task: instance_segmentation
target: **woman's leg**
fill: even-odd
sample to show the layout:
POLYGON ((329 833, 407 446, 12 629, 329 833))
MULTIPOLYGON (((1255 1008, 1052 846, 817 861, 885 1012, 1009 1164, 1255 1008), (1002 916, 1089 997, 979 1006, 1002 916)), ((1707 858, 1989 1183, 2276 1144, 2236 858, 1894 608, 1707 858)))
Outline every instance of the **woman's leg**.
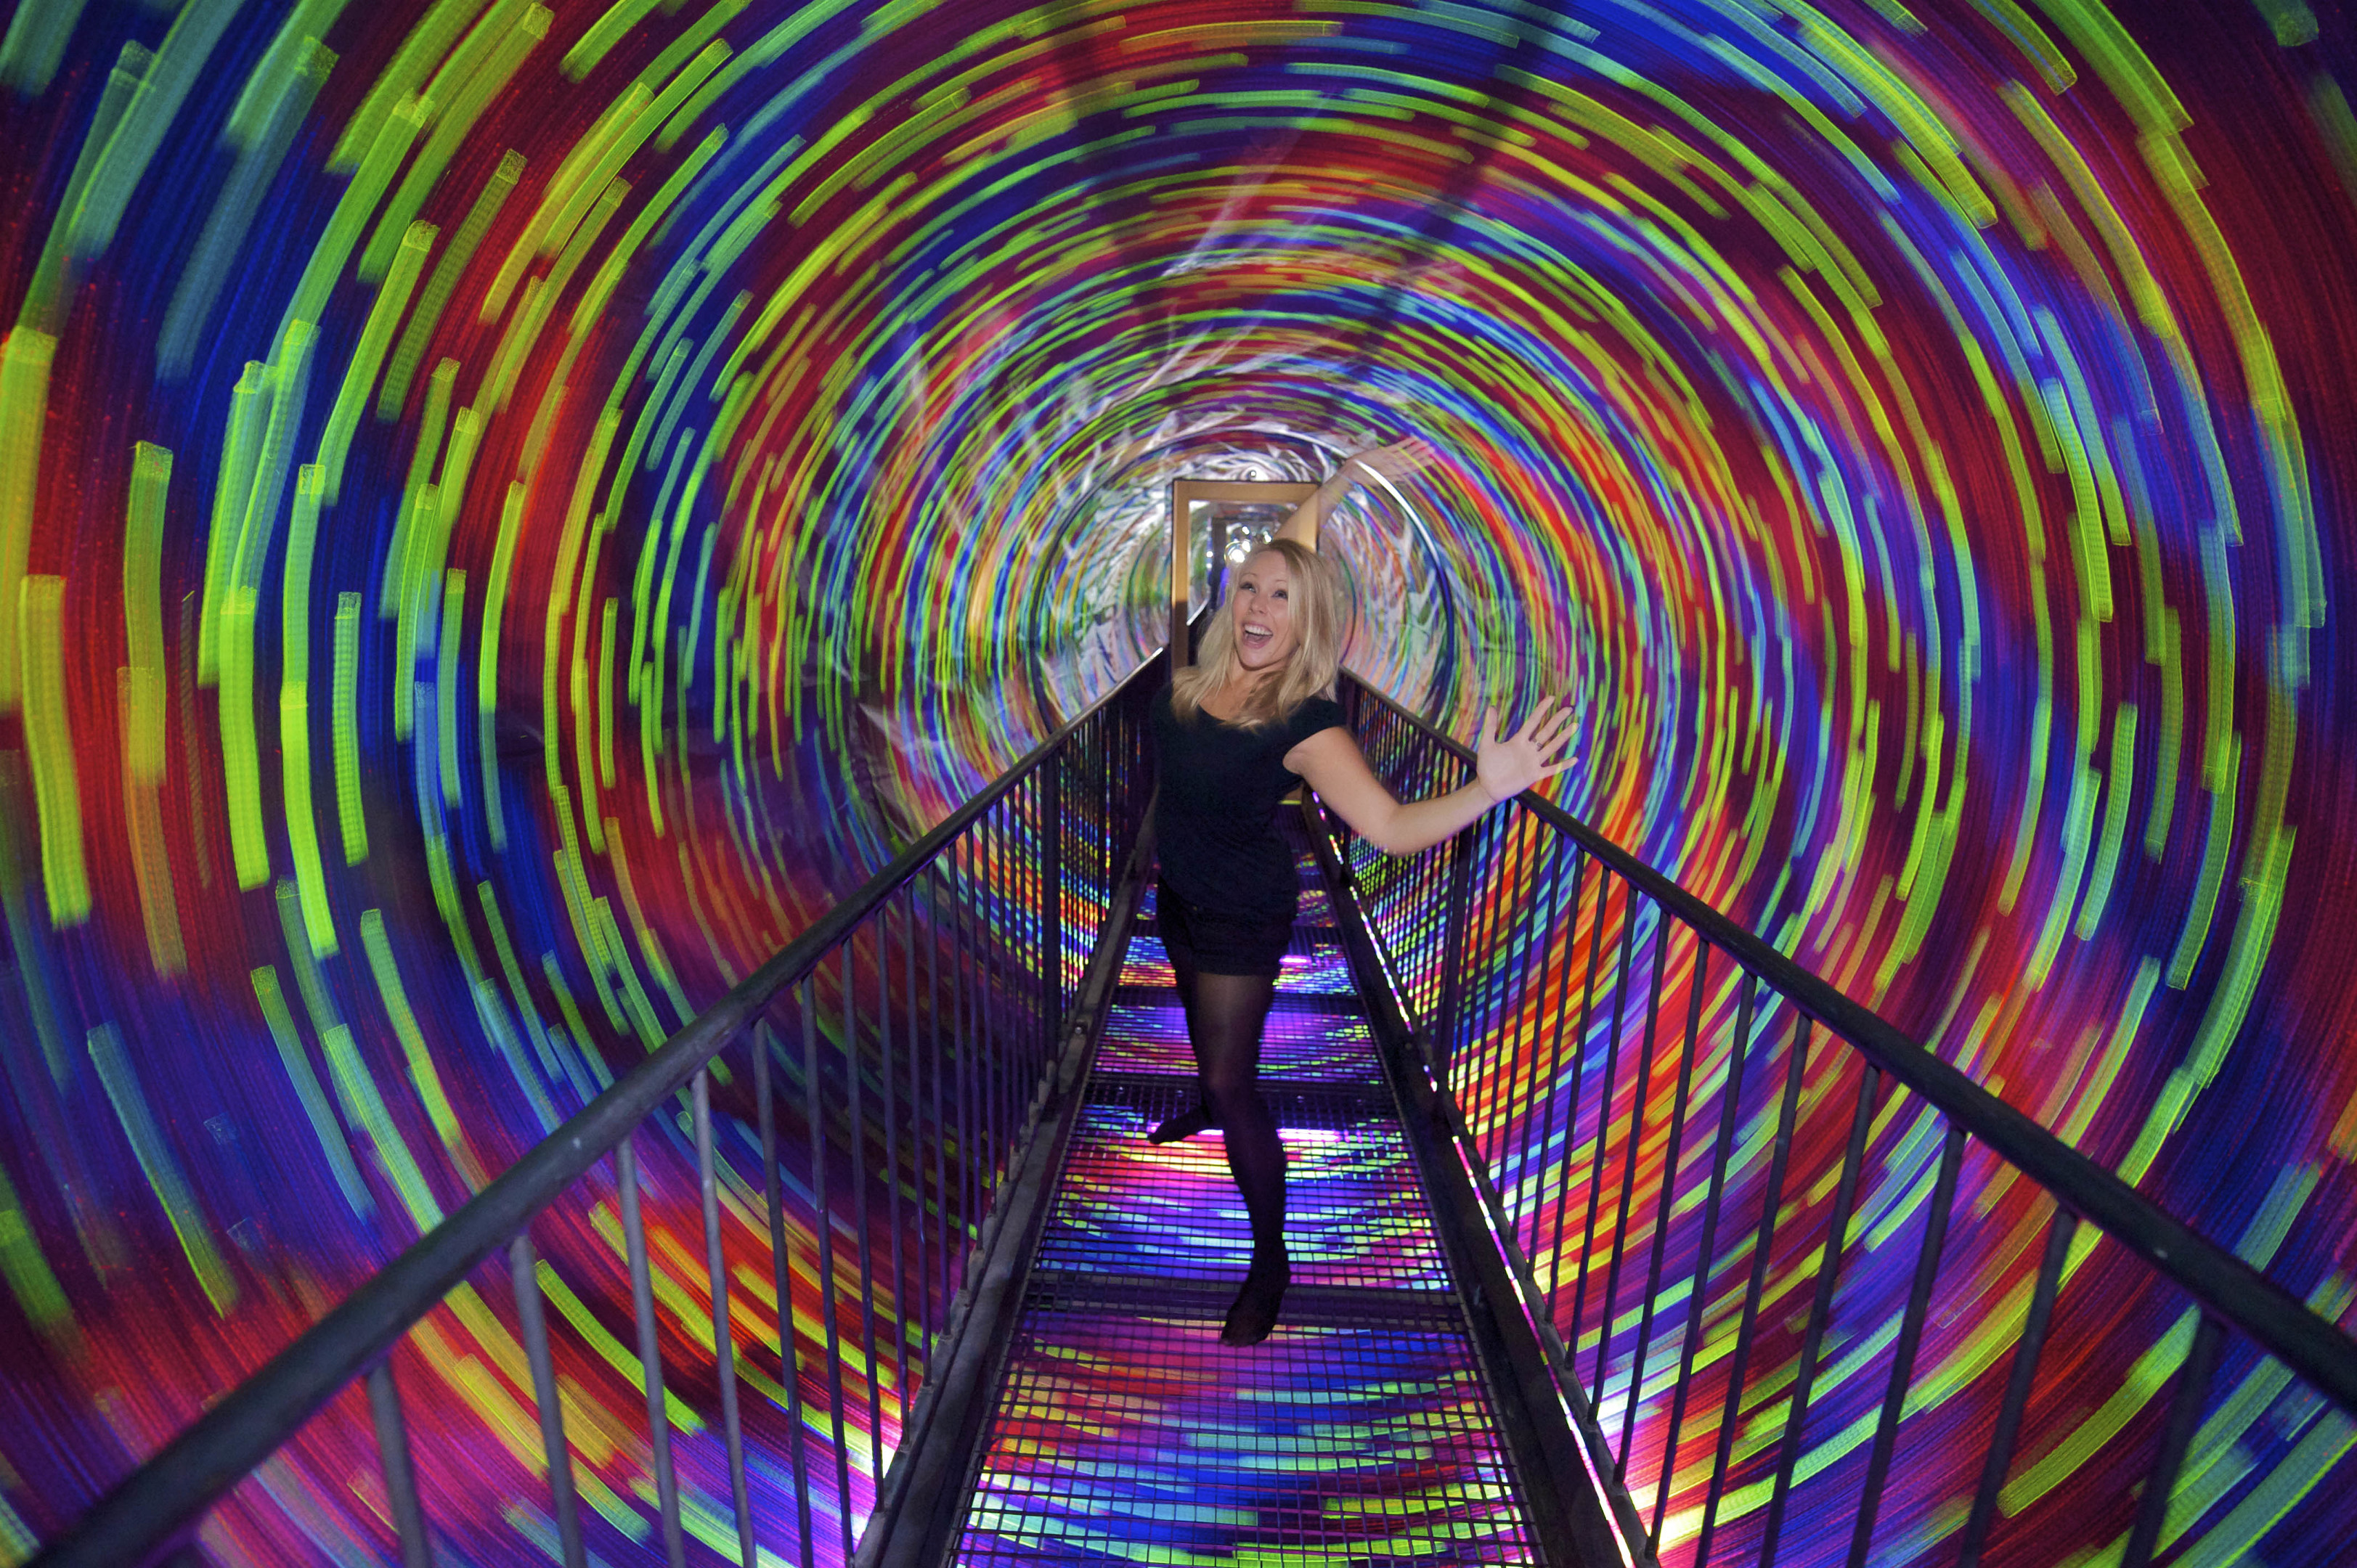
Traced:
POLYGON ((1275 977, 1200 971, 1185 913, 1165 886, 1157 895, 1164 945, 1169 957, 1198 1066, 1200 1097, 1196 1106, 1163 1121, 1149 1135, 1152 1143, 1164 1144, 1214 1127, 1222 1128, 1230 1169, 1243 1196, 1254 1240, 1253 1262, 1222 1331, 1222 1339, 1234 1344, 1257 1343, 1270 1332, 1290 1275, 1283 1235, 1285 1203, 1285 1155, 1274 1120, 1256 1087, 1258 1062, 1265 1024, 1274 998, 1275 977))
POLYGON ((1205 973, 1196 976, 1189 1026, 1208 1112, 1223 1132, 1228 1164, 1243 1199, 1254 1242, 1251 1268, 1228 1316, 1222 1338, 1232 1344, 1250 1344, 1264 1339, 1273 1326, 1290 1274, 1285 1241, 1286 1158, 1274 1118, 1255 1082, 1264 1027, 1273 999, 1274 981, 1256 975, 1205 973))
MULTIPOLYGON (((1202 1038, 1197 1026, 1197 992, 1198 972, 1181 913, 1170 908, 1176 897, 1165 887, 1158 892, 1158 907, 1168 911, 1160 917, 1166 952, 1173 967, 1175 986, 1179 996, 1190 1043, 1202 1038)), ((1159 1145, 1186 1138, 1220 1124, 1207 1100, 1199 1096, 1196 1105, 1163 1120, 1148 1134, 1149 1142, 1159 1145)), ((1201 1059, 1200 1047, 1197 1050, 1200 1069, 1201 1059)))

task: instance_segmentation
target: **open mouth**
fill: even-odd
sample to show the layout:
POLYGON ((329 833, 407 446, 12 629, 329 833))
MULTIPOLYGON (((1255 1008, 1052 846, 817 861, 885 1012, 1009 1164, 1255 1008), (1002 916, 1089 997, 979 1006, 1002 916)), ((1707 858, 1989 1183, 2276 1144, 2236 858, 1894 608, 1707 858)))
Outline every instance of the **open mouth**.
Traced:
POLYGON ((1254 650, 1258 650, 1272 643, 1274 633, 1268 628, 1247 624, 1240 628, 1240 639, 1245 648, 1254 650))

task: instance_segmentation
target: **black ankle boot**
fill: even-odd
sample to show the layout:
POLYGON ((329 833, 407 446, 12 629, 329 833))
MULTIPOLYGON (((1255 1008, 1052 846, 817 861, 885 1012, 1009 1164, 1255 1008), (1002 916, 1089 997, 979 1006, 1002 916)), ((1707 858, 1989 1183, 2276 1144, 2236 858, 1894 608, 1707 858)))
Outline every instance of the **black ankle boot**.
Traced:
POLYGON ((1266 1261, 1256 1251, 1253 1263, 1228 1314, 1221 1336, 1222 1342, 1233 1346, 1249 1346, 1265 1340, 1275 1326, 1290 1276, 1289 1261, 1282 1251, 1272 1261, 1266 1261))
POLYGON ((1182 1139, 1213 1127, 1216 1123, 1209 1108, 1200 1103, 1193 1108, 1164 1120, 1148 1133, 1149 1142, 1156 1144, 1164 1144, 1182 1139))

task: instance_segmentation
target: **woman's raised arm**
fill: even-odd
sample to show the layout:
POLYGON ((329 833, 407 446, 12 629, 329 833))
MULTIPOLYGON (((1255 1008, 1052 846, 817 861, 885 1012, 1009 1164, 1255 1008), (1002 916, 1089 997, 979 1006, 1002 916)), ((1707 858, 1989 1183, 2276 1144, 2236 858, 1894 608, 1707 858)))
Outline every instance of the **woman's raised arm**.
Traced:
POLYGON ((1568 707, 1544 698, 1512 736, 1500 736, 1496 709, 1487 711, 1480 732, 1476 780, 1450 793, 1408 803, 1400 802, 1372 772, 1350 731, 1339 725, 1314 734, 1293 747, 1285 760, 1359 834, 1387 854, 1415 854, 1454 835, 1493 806, 1569 768, 1568 758, 1549 764, 1547 758, 1563 743, 1573 715, 1568 707))
POLYGON ((1347 458, 1312 498, 1299 504, 1277 529, 1276 536, 1307 540, 1306 521, 1312 517, 1322 520, 1356 487, 1372 478, 1394 483, 1437 462, 1439 454, 1427 441, 1413 437, 1400 442, 1358 453, 1347 458))

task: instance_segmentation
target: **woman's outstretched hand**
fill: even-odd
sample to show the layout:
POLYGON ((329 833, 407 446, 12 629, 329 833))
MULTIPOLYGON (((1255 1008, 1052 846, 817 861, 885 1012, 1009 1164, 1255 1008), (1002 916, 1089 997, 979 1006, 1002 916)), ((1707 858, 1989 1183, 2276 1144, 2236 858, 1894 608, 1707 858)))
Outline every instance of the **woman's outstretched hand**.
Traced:
POLYGON ((1510 737, 1499 736, 1500 715, 1494 704, 1485 712, 1478 746, 1477 778, 1496 802, 1504 802, 1545 779, 1566 771, 1571 766, 1568 757, 1550 764, 1547 758, 1565 744, 1574 714, 1568 706, 1553 698, 1542 698, 1523 723, 1510 737))
POLYGON ((1411 437, 1402 441, 1359 453, 1346 462, 1345 468, 1354 463, 1384 480, 1395 483, 1438 463, 1441 455, 1437 449, 1421 437, 1411 437))

